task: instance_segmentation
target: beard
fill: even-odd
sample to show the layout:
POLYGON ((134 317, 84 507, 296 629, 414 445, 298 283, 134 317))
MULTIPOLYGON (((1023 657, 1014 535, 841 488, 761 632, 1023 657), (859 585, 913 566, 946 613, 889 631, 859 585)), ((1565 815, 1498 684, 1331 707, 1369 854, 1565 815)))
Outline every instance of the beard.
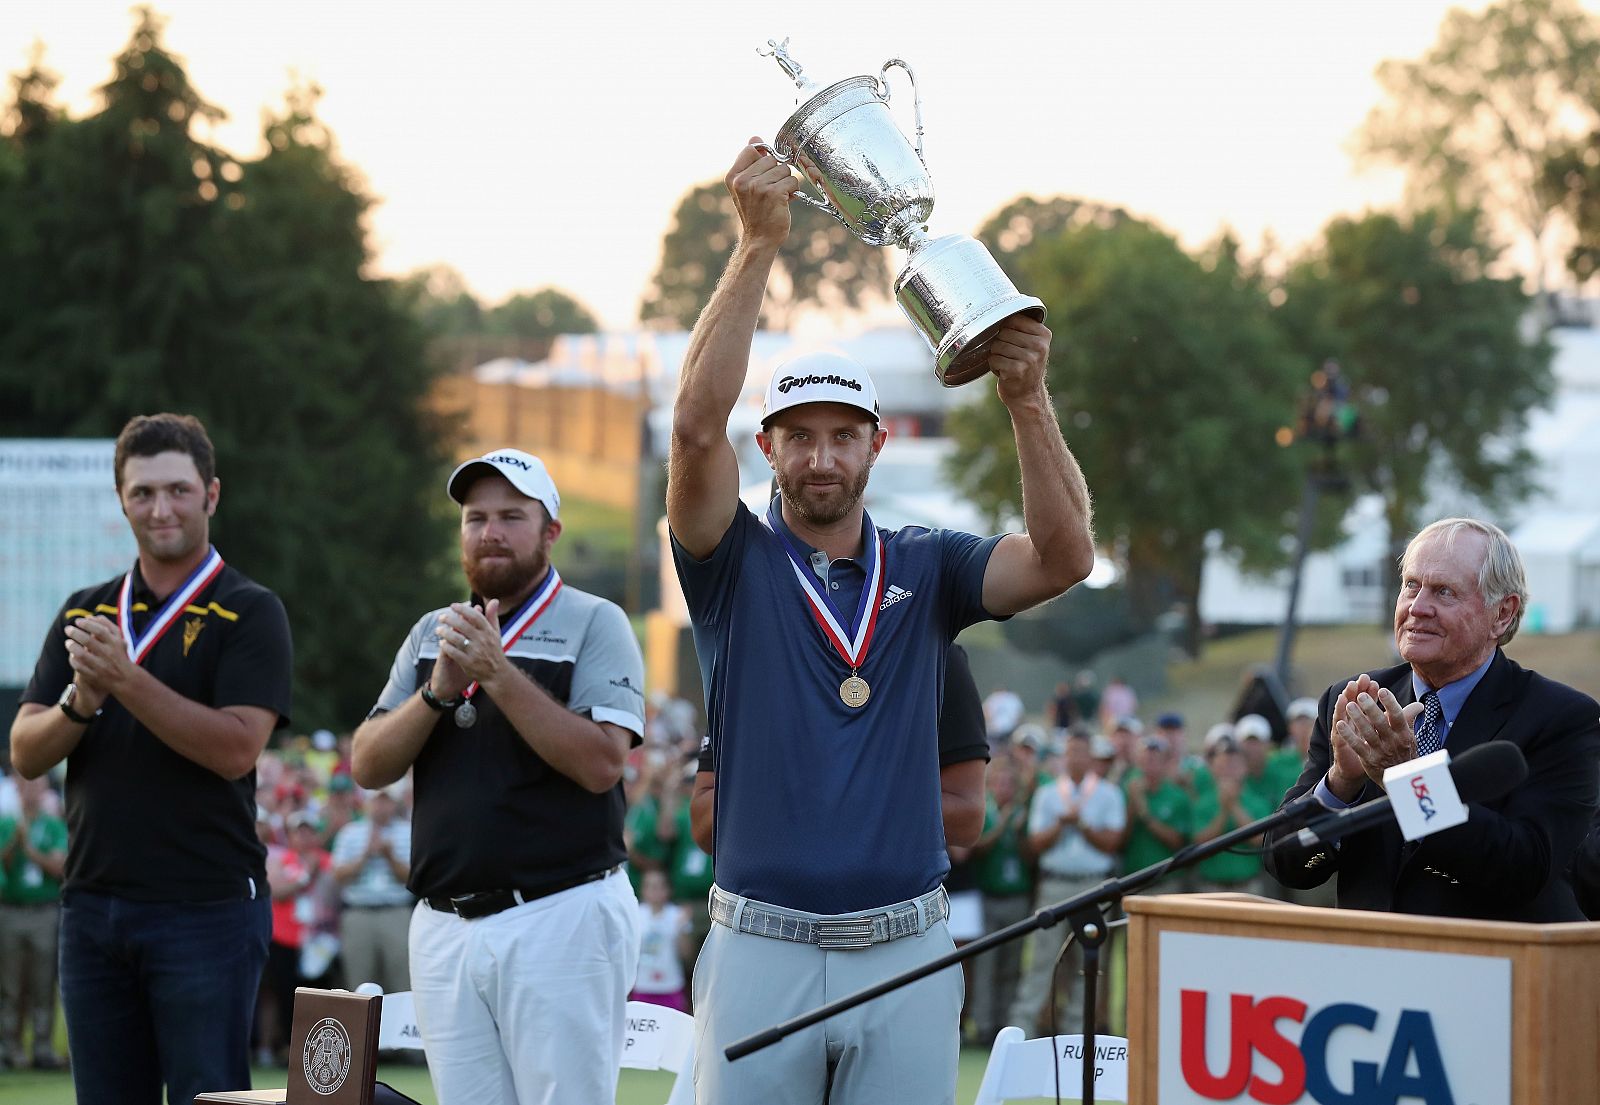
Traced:
POLYGON ((549 564, 548 555, 543 545, 522 556, 503 546, 480 547, 472 556, 463 550, 461 557, 462 569, 473 592, 485 599, 508 599, 530 589, 545 573, 549 564), (485 560, 490 557, 504 557, 504 559, 485 560))
POLYGON ((776 478, 783 500, 802 521, 813 526, 825 526, 838 522, 849 514, 862 499, 870 472, 870 465, 866 465, 848 482, 839 489, 821 494, 809 493, 804 484, 794 482, 780 468, 776 473, 776 478))

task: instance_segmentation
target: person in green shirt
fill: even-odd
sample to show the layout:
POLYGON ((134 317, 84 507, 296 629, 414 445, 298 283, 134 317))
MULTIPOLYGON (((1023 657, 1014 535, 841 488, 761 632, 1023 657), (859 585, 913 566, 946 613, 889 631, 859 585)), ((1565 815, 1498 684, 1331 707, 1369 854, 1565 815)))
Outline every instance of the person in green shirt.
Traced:
MULTIPOLYGON (((992 932, 1026 918, 1032 907, 1033 869, 1023 850, 1035 777, 1035 769, 1007 756, 997 756, 988 768, 984 823, 981 836, 972 850, 977 886, 983 897, 982 907, 985 932, 992 932)), ((1013 1002, 1021 973, 1022 940, 1014 940, 974 959, 970 1015, 979 1039, 990 1043, 1003 1025, 1001 1020, 1013 1002)))
POLYGON ((1276 778, 1267 770, 1271 754, 1271 723, 1260 714, 1246 714, 1234 722, 1234 732, 1245 767, 1244 786, 1256 796, 1270 801, 1270 808, 1275 809, 1285 794, 1282 789, 1276 789, 1276 778))
POLYGON ((1317 702, 1310 698, 1300 698, 1290 703, 1287 712, 1288 735, 1283 745, 1269 757, 1268 770, 1279 788, 1277 797, 1281 801, 1289 789, 1296 784, 1305 767, 1310 738, 1317 717, 1317 702))
POLYGON ((67 847, 67 824, 44 807, 50 784, 44 776, 29 780, 17 779, 22 814, 8 826, 0 822, 0 838, 4 838, 4 880, 0 895, 0 1043, 8 1066, 23 1066, 25 1024, 32 1029, 31 1060, 36 1069, 58 1069, 63 1065, 52 1044, 55 1019, 58 911, 67 847))
POLYGON ((695 763, 685 764, 663 751, 651 753, 646 762, 649 778, 625 820, 625 838, 628 847, 630 879, 638 883, 646 870, 660 870, 669 877, 672 901, 687 908, 690 920, 688 940, 692 954, 686 961, 693 964, 710 928, 709 893, 715 877, 711 858, 693 841, 689 795, 696 771, 695 763))
MULTIPOLYGON (((1245 785, 1246 766, 1236 740, 1230 734, 1218 733, 1214 741, 1208 733, 1205 761, 1214 786, 1196 797, 1193 815, 1193 840, 1199 844, 1271 813, 1276 804, 1264 800, 1245 785)), ((1196 868, 1195 890, 1201 892, 1229 891, 1260 894, 1263 869, 1258 855, 1224 851, 1200 862, 1196 868)), ((1246 849, 1259 845, 1260 837, 1238 843, 1235 848, 1246 849)))
POLYGON ((1158 734, 1140 739, 1135 751, 1135 771, 1129 773, 1123 785, 1128 811, 1128 832, 1123 851, 1123 865, 1126 872, 1138 871, 1167 859, 1187 843, 1190 828, 1193 798, 1188 789, 1179 784, 1176 777, 1176 758, 1168 740, 1158 734))
MULTIPOLYGON (((1278 782, 1280 800, 1298 781, 1305 768, 1310 740, 1317 720, 1317 703, 1315 699, 1304 697, 1291 702, 1287 710, 1288 737, 1282 749, 1269 759, 1268 769, 1278 782)), ((1265 880, 1277 887, 1285 899, 1301 905, 1335 908, 1337 879, 1330 878, 1317 886, 1307 889, 1283 889, 1276 879, 1265 880)))
POLYGON ((661 809, 657 819, 656 836, 663 850, 665 867, 671 885, 671 900, 687 910, 690 922, 687 940, 689 953, 685 961, 691 965, 697 961, 700 949, 710 931, 709 896, 714 879, 712 859, 693 839, 690 797, 698 766, 692 762, 686 765, 671 764, 676 783, 669 782, 664 790, 661 809))
MULTIPOLYGON (((1159 715, 1156 722, 1155 733, 1167 740, 1171 747, 1174 764, 1174 780, 1189 791, 1193 798, 1212 789, 1212 781, 1203 756, 1191 752, 1189 732, 1184 716, 1173 712, 1159 715)), ((1207 748, 1213 733, 1225 728, 1231 733, 1231 726, 1223 723, 1207 732, 1207 748)))
POLYGON ((637 797, 626 813, 624 821, 624 838, 628 856, 627 872, 636 894, 640 893, 642 874, 649 870, 667 870, 668 849, 659 830, 662 819, 663 806, 669 804, 666 793, 672 774, 668 753, 661 749, 652 749, 645 757, 642 768, 644 777, 637 797))

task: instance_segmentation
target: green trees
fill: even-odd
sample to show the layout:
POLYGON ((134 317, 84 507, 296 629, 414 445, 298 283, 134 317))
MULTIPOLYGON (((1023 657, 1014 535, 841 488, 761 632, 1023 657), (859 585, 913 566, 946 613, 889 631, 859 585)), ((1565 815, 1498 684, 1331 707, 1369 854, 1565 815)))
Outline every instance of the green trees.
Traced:
MULTIPOLYGON (((1132 616, 1144 626, 1174 600, 1189 610, 1191 643, 1196 642, 1199 575, 1210 533, 1259 568, 1281 564, 1307 457, 1276 444, 1277 430, 1292 423, 1312 369, 1336 356, 1360 401, 1362 433, 1345 451, 1354 491, 1382 494, 1391 539, 1400 544, 1419 526, 1429 491, 1461 490, 1493 503, 1526 493, 1532 459, 1519 441, 1529 413, 1551 394, 1548 348, 1521 327, 1529 301, 1515 280, 1489 276, 1498 255, 1475 213, 1339 218, 1274 281, 1241 265, 1235 245, 1225 238, 1192 257, 1161 229, 1116 210, 1059 199, 1017 201, 995 216, 982 231, 1019 287, 1046 300, 1054 336, 1049 381, 1064 431, 1094 494, 1097 537, 1125 563, 1132 616)), ((992 394, 951 419, 960 446, 952 476, 982 507, 1018 510, 1018 474, 1006 413, 992 394)))
POLYGON ((530 340, 551 339, 564 333, 592 333, 598 330, 597 320, 585 306, 563 291, 552 288, 544 288, 531 293, 517 293, 487 312, 485 317, 487 333, 530 340))
MULTIPOLYGON (((784 329, 800 306, 855 308, 876 295, 888 300, 891 249, 865 245, 840 223, 808 205, 796 201, 791 207, 793 228, 780 253, 763 307, 763 326, 784 329)), ((737 220, 731 199, 722 181, 696 185, 678 204, 671 227, 663 240, 661 260, 641 301, 640 322, 690 330, 716 287, 737 239, 737 220)))
MULTIPOLYGON (((1294 456, 1274 444, 1274 432, 1286 421, 1303 375, 1280 341, 1260 284, 1241 268, 1232 244, 1224 239, 1199 259, 1187 255, 1166 231, 1123 214, 1066 201, 1024 202, 1001 211, 979 234, 986 240, 1015 246, 999 255, 1017 285, 1046 301, 1054 335, 1049 380, 1065 436, 1082 466, 1095 501, 1096 537, 1124 560, 1134 619, 1145 626, 1175 600, 1189 610, 1191 646, 1198 642, 1197 598, 1208 533, 1215 532, 1256 561, 1274 559, 1286 515, 1300 494, 1294 456)), ((986 509, 1017 508, 1019 475, 1007 415, 992 391, 982 402, 957 412, 951 429, 959 444, 954 477, 986 509)))
POLYGON ((1383 495, 1391 543, 1400 546, 1427 519, 1419 515, 1430 491, 1456 487, 1488 501, 1512 501, 1527 492, 1532 456, 1519 441, 1530 411, 1550 398, 1549 350, 1541 339, 1524 336, 1522 322, 1530 301, 1517 279, 1489 276, 1499 251, 1490 243, 1477 213, 1427 211, 1406 218, 1382 213, 1331 221, 1320 245, 1304 254, 1285 274, 1279 319, 1292 346, 1309 362, 1329 355, 1337 357, 1361 399, 1362 434, 1350 449, 1359 484, 1383 495))
POLYGON ((1501 0, 1480 11, 1450 10, 1433 47, 1419 59, 1386 61, 1377 72, 1388 98, 1370 114, 1362 135, 1365 152, 1405 168, 1413 208, 1439 207, 1450 212, 1481 208, 1501 231, 1514 231, 1539 254, 1531 274, 1541 292, 1546 286, 1545 256, 1567 187, 1564 171, 1550 169, 1551 162, 1569 156, 1582 136, 1600 127, 1600 25, 1576 0, 1501 0))
POLYGON ((422 407, 430 383, 421 330, 388 284, 362 275, 370 258, 360 220, 369 203, 314 116, 315 91, 293 90, 284 111, 267 123, 268 152, 258 160, 238 160, 196 138, 194 121, 216 113, 189 84, 180 62, 162 49, 156 18, 144 10, 95 114, 71 120, 49 105, 49 83, 38 70, 20 79, 0 162, 0 236, 8 261, 0 270, 0 434, 32 436, 111 436, 133 414, 165 409, 193 412, 207 423, 218 449, 224 499, 213 532, 225 557, 283 595, 296 637, 296 725, 352 725, 370 708, 400 635, 419 611, 451 595, 449 521, 439 504, 444 434, 422 407))
POLYGON ((527 342, 547 342, 564 333, 594 333, 599 323, 587 307, 562 290, 547 287, 530 293, 515 293, 497 306, 485 307, 470 290, 461 274, 447 265, 435 265, 416 271, 400 282, 399 289, 410 310, 430 337, 455 339, 468 338, 516 339, 527 342))

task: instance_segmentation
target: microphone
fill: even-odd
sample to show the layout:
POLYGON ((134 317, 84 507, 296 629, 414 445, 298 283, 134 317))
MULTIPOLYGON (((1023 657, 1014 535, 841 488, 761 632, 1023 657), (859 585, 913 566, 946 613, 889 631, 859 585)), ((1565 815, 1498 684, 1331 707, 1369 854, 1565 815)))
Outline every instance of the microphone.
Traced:
MULTIPOLYGON (((1507 741, 1490 741, 1465 751, 1448 765, 1451 778, 1462 803, 1499 798, 1527 778, 1528 768, 1524 756, 1516 745, 1507 741)), ((1385 795, 1367 803, 1330 813, 1311 821, 1292 838, 1284 837, 1276 847, 1281 850, 1289 847, 1291 839, 1301 847, 1309 847, 1366 829, 1395 817, 1391 797, 1385 795)))

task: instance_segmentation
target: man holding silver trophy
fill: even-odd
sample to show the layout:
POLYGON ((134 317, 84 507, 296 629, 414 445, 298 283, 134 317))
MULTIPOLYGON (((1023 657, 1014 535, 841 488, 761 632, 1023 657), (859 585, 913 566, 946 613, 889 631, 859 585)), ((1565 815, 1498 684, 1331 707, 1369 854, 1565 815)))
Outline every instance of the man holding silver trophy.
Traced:
MULTIPOLYGON (((1020 459, 1026 532, 985 538, 935 528, 878 529, 863 508, 870 469, 885 443, 874 384, 862 366, 838 354, 813 354, 779 366, 768 386, 759 441, 781 491, 761 517, 743 505, 727 421, 741 391, 767 280, 790 227, 789 205, 798 187, 780 134, 777 151, 752 138, 725 177, 739 215, 740 239, 718 289, 695 328, 675 403, 667 503, 675 563, 689 608, 707 699, 710 735, 692 801, 697 838, 712 843, 717 875, 711 903, 713 925, 694 975, 696 1093, 701 1105, 883 1101, 954 1102, 962 976, 952 967, 730 1064, 722 1052, 729 1043, 949 952, 946 844, 970 845, 981 832, 984 761, 940 762, 937 723, 947 647, 960 630, 982 619, 1002 618, 1056 597, 1087 576, 1093 561, 1089 491, 1061 435, 1044 381, 1051 333, 1036 317, 1018 313, 967 330, 961 345, 978 346, 1011 418, 1020 459)), ((905 232, 920 216, 898 216, 888 205, 879 208, 905 232)))

